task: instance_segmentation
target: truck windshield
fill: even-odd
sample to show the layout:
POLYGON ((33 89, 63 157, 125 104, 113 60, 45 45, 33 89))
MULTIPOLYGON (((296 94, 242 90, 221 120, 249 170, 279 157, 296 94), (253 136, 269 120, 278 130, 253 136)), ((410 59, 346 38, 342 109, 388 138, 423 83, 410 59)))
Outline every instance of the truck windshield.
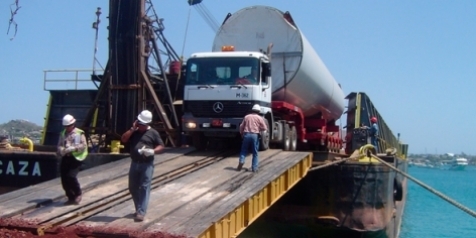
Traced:
POLYGON ((259 61, 257 58, 241 57, 211 57, 209 58, 195 58, 189 59, 187 63, 186 80, 186 85, 235 85, 239 84, 248 85, 258 85, 260 81, 259 72, 259 61))

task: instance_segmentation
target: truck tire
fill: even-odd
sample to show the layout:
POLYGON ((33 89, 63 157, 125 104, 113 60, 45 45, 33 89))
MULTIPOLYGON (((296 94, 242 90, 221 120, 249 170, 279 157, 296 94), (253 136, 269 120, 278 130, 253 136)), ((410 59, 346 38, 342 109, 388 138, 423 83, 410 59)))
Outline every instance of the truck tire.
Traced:
POLYGON ((290 150, 292 151, 296 151, 297 149, 297 131, 295 126, 293 125, 291 126, 290 135, 290 150))
POLYGON ((282 149, 285 151, 289 151, 290 149, 290 129, 289 125, 285 122, 283 122, 283 126, 282 137, 283 138, 282 143, 282 149))
POLYGON ((259 151, 264 151, 268 149, 269 149, 270 134, 269 123, 267 119, 265 117, 264 119, 265 123, 268 129, 269 130, 263 131, 265 132, 260 132, 259 141, 259 151))

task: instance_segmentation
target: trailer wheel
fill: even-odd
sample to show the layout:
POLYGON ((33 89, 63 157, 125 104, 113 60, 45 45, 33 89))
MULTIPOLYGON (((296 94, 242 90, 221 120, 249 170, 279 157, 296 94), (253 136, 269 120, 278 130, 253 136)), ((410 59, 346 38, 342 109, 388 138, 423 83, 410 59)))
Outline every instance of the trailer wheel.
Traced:
POLYGON ((259 138, 259 151, 264 151, 268 149, 269 149, 270 133, 269 123, 267 119, 265 117, 264 119, 265 123, 268 129, 264 132, 261 132, 259 138))
POLYGON ((290 149, 290 142, 291 144, 290 137, 290 128, 288 124, 284 122, 283 123, 283 132, 282 149, 285 151, 289 151, 290 149))
POLYGON ((297 131, 295 126, 293 126, 295 125, 291 126, 290 135, 290 150, 292 151, 296 151, 297 147, 297 131))

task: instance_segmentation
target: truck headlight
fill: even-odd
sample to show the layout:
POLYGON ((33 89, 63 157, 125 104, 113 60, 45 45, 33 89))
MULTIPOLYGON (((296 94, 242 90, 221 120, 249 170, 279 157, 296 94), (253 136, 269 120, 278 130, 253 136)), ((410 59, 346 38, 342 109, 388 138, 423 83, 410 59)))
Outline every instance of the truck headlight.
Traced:
POLYGON ((226 128, 228 128, 232 125, 229 123, 223 123, 223 127, 226 128))
POLYGON ((201 125, 205 128, 209 128, 210 127, 210 123, 204 123, 201 125))
POLYGON ((187 122, 186 124, 185 122, 185 127, 191 129, 197 128, 196 127, 196 123, 192 122, 187 122))

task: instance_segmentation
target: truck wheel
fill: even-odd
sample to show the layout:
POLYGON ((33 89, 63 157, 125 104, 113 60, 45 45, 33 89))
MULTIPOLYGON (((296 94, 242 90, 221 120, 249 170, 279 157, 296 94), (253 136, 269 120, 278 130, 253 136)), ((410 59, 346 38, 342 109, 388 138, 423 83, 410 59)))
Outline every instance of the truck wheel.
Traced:
POLYGON ((285 151, 289 151, 290 149, 290 129, 288 124, 284 122, 283 129, 282 133, 283 131, 282 149, 285 151))
POLYGON ((269 148, 270 134, 270 130, 268 121, 265 117, 264 119, 265 123, 268 129, 264 132, 261 132, 259 138, 259 151, 264 151, 268 149, 269 148))
POLYGON ((198 150, 205 150, 207 146, 208 142, 207 138, 202 134, 204 133, 196 132, 192 134, 192 143, 194 147, 198 150))
POLYGON ((297 147, 297 131, 295 126, 293 126, 295 125, 291 126, 290 135, 290 150, 292 151, 296 151, 297 147))

